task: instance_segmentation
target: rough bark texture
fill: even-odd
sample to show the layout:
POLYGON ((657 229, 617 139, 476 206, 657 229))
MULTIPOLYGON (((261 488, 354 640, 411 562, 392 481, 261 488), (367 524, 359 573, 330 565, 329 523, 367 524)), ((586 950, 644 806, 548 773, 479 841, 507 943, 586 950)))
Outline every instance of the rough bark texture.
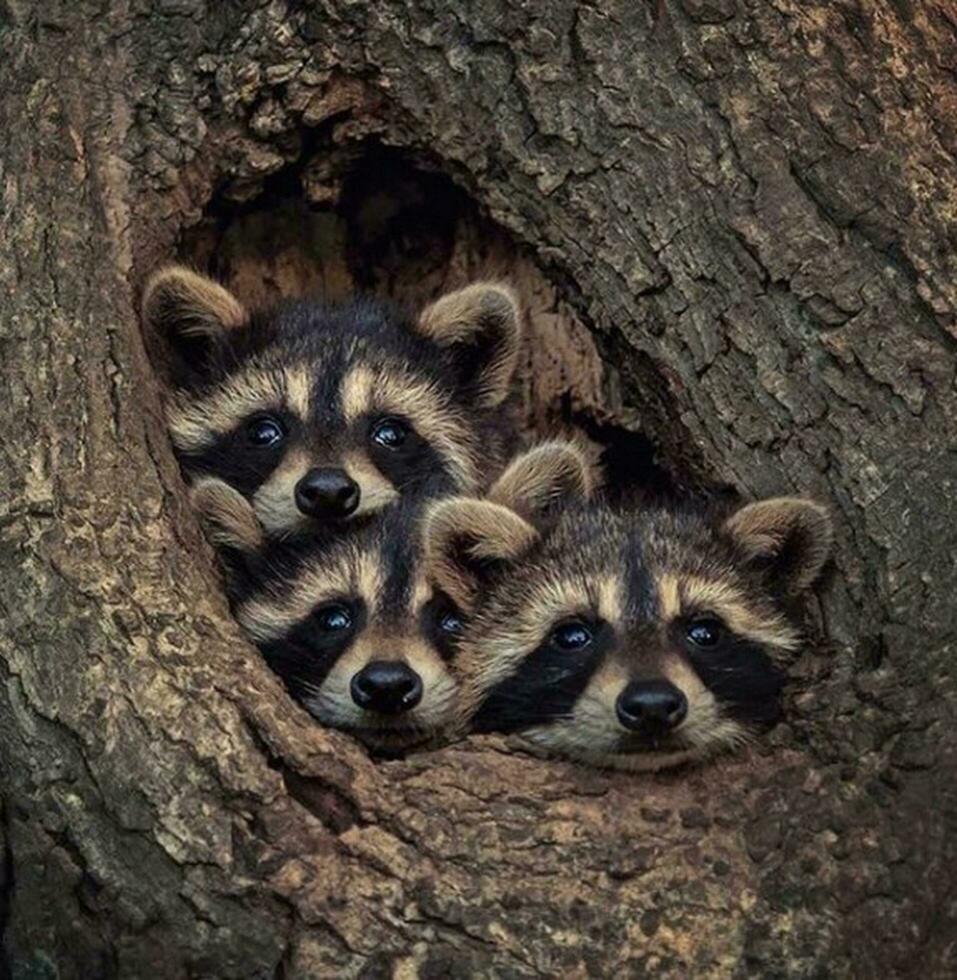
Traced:
MULTIPOLYGON (((957 258, 957 20, 946 0, 653 0, 409 3, 0 0, 0 316, 5 388, 0 403, 0 755, 3 863, 0 900, 6 971, 17 977, 789 976, 953 976, 957 970, 957 732, 954 724, 957 258), (434 754, 376 766, 348 738, 320 730, 289 702, 229 621, 211 560, 185 504, 134 311, 140 278, 157 260, 202 250, 275 200, 301 198, 348 216, 359 170, 386 148, 407 166, 448 176, 477 210, 462 234, 490 234, 542 289, 557 288, 621 376, 616 418, 639 424, 681 478, 755 495, 807 490, 832 503, 840 531, 836 568, 820 594, 820 643, 795 662, 788 720, 754 751, 699 771, 654 777, 610 775, 504 752, 496 739, 476 739, 434 754)), ((362 234, 314 249, 329 290, 352 281, 390 291, 409 278, 417 243, 379 254, 362 234)), ((598 373, 581 390, 586 407, 610 382, 598 373)), ((256 282, 295 283, 268 269, 256 282)))

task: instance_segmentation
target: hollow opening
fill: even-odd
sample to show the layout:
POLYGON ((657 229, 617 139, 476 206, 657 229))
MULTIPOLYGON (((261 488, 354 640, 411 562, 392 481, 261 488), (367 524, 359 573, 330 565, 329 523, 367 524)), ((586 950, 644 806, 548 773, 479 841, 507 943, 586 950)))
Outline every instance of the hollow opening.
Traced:
MULTIPOLYGON (((222 183, 209 197, 198 218, 181 229, 177 247, 178 258, 224 283, 249 308, 261 308, 287 297, 313 296, 328 302, 346 301, 358 293, 368 293, 419 309, 441 295, 480 279, 507 280, 519 295, 526 320, 525 364, 520 366, 519 417, 529 439, 568 434, 588 443, 603 465, 608 495, 614 502, 683 496, 689 488, 704 497, 734 497, 734 491, 710 482, 690 454, 680 437, 681 427, 669 399, 668 384, 650 357, 631 350, 628 357, 616 357, 615 338, 608 338, 603 349, 574 306, 528 250, 482 210, 477 201, 428 158, 367 139, 337 147, 323 144, 254 185, 222 183), (619 392, 638 390, 649 419, 648 432, 619 392)), ((355 816, 325 783, 304 775, 294 766, 282 771, 288 793, 336 829, 346 827, 355 816)))
POLYGON ((333 302, 360 292, 371 293, 417 308, 444 293, 478 279, 505 279, 519 292, 526 314, 527 341, 519 400, 522 423, 529 435, 542 437, 563 434, 585 439, 604 462, 610 489, 654 494, 671 492, 674 481, 656 459, 654 448, 621 402, 616 374, 601 357, 592 334, 531 257, 447 175, 398 150, 368 140, 344 149, 320 151, 264 180, 252 198, 226 185, 212 196, 201 219, 182 233, 178 257, 224 282, 247 305, 259 308, 282 297, 313 295, 333 302))

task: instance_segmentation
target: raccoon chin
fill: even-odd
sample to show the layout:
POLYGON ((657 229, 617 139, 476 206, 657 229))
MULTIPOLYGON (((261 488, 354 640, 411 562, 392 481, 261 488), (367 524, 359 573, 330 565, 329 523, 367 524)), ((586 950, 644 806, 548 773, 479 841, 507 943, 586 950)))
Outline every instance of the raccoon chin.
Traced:
POLYGON ((378 715, 355 707, 329 690, 317 689, 301 701, 306 710, 324 726, 344 731, 375 752, 396 754, 438 743, 449 722, 451 699, 456 691, 453 685, 436 682, 434 695, 407 714, 395 716, 378 715))
POLYGON ((351 729, 347 732, 360 741, 372 753, 389 758, 393 758, 401 756, 408 752, 427 747, 431 742, 431 737, 429 733, 422 731, 391 731, 380 729, 367 729, 361 730, 351 729))
POLYGON ((303 700, 303 707, 324 726, 342 731, 350 735, 371 750, 389 753, 401 753, 428 741, 432 733, 411 719, 404 721, 379 720, 372 717, 365 719, 360 712, 348 712, 346 716, 322 703, 321 698, 303 700))
POLYGON ((516 734, 517 738, 535 749, 539 754, 562 757, 586 764, 592 767, 632 771, 655 771, 680 765, 697 758, 698 750, 690 746, 680 745, 667 749, 636 748, 632 751, 620 751, 621 741, 617 733, 610 731, 599 739, 591 732, 588 738, 582 737, 582 733, 571 730, 563 730, 561 725, 536 727, 516 734))
POLYGON ((750 742, 754 736, 749 730, 731 719, 714 717, 707 724, 682 726, 677 732, 664 738, 659 746, 650 747, 638 742, 628 743, 628 739, 620 729, 609 728, 600 733, 593 730, 585 731, 579 726, 556 724, 536 727, 517 734, 519 738, 549 755, 566 757, 596 767, 632 772, 653 772, 704 761, 750 742))

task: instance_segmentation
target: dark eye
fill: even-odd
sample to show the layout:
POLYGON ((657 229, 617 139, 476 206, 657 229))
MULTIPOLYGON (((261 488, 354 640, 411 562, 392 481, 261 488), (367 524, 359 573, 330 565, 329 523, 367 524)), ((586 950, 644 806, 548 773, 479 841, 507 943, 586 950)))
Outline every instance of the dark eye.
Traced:
POLYGON ((403 445, 407 436, 407 428, 403 423, 395 419, 387 418, 375 423, 371 431, 371 439, 381 447, 389 449, 397 449, 403 445))
POLYGON ((463 629, 463 624, 462 620, 458 614, 449 610, 439 617, 439 626, 442 631, 450 634, 457 635, 461 633, 463 629))
POLYGON ((553 631, 552 638, 553 644, 562 650, 568 651, 579 650, 586 647, 592 642, 593 636, 592 629, 581 622, 570 622, 559 626, 553 631))
POLYGON ((277 419, 267 416, 262 416, 249 423, 246 431, 249 442, 258 447, 271 447, 277 445, 283 441, 286 434, 284 426, 277 419))
POLYGON ((723 634, 723 626, 719 620, 708 618, 695 621, 687 627, 686 635, 688 640, 695 645, 701 647, 715 647, 720 641, 723 634))
POLYGON ((352 625, 352 615, 346 607, 341 605, 331 605, 316 612, 314 616, 316 624, 324 631, 332 633, 348 630, 352 625))

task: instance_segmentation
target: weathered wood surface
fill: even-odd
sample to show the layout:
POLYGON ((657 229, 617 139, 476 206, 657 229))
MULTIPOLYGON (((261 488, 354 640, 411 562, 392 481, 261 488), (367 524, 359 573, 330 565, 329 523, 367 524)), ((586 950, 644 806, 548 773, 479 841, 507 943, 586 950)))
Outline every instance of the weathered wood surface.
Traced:
POLYGON ((957 729, 954 724, 957 258, 957 20, 949 3, 775 0, 405 3, 0 0, 0 318, 4 384, 0 404, 0 787, 3 799, 1 912, 6 971, 17 977, 606 976, 952 976, 957 970, 957 729), (826 640, 796 662, 788 722, 751 753, 690 774, 634 778, 507 754, 489 738, 395 764, 373 765, 347 738, 321 731, 290 704, 232 626, 170 455, 134 310, 139 281, 206 212, 268 192, 297 160, 311 201, 336 201, 349 158, 373 140, 450 175, 562 290, 620 373, 623 399, 680 474, 754 494, 808 490, 833 505, 840 549, 816 616, 826 640))

